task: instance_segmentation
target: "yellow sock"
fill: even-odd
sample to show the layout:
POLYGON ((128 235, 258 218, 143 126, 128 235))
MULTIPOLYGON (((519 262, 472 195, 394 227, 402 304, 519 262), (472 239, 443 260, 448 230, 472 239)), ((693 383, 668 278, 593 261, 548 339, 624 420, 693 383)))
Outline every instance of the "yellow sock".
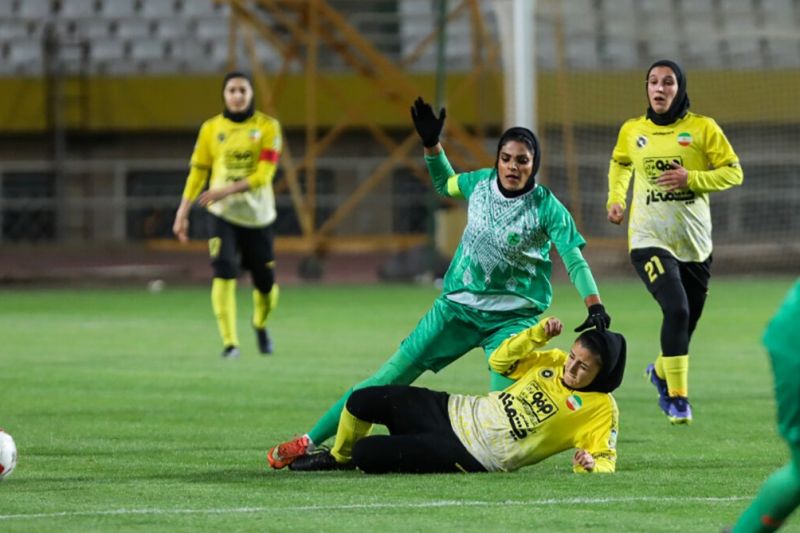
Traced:
POLYGON ((279 285, 274 284, 269 293, 263 293, 254 288, 253 293, 253 304, 254 308, 253 317, 253 326, 258 329, 263 329, 266 325, 267 320, 270 314, 277 306, 279 298, 279 285))
POLYGON ((665 370, 663 364, 664 359, 663 354, 659 354, 654 364, 656 376, 663 380, 665 379, 665 370))
POLYGON ((331 451, 331 455, 340 463, 345 463, 351 460, 353 448, 356 442, 367 435, 372 427, 371 423, 359 419, 352 415, 345 407, 342 411, 335 439, 334 445, 331 451))
POLYGON ((688 381, 689 359, 689 355, 680 355, 680 356, 663 357, 663 366, 665 373, 665 378, 667 382, 669 396, 673 397, 675 396, 688 397, 688 381))
POLYGON ((212 284, 211 297, 214 314, 216 318, 219 331, 223 341, 224 346, 239 346, 239 341, 236 326, 236 279, 232 279, 214 278, 212 284))

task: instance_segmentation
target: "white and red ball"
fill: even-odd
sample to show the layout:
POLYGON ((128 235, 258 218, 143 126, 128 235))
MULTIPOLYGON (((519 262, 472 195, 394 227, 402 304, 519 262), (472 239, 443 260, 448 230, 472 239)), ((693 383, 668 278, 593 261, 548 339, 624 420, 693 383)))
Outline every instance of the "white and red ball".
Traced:
POLYGON ((0 428, 0 482, 13 472, 17 462, 17 450, 16 445, 11 435, 0 428))

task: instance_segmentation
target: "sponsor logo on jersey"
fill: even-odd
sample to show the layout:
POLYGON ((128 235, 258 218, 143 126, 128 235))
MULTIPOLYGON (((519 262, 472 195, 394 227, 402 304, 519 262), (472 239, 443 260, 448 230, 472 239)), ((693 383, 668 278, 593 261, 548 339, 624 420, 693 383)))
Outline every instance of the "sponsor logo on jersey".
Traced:
POLYGON ((253 141, 258 141, 261 137, 261 131, 257 129, 251 129, 249 132, 249 136, 252 142, 253 141))
POLYGON ((255 163, 255 158, 253 153, 249 151, 230 150, 225 152, 225 165, 228 170, 235 170, 250 169, 255 163))
POLYGON ((540 371, 540 376, 546 379, 549 378, 553 377, 554 373, 552 369, 547 368, 540 371))
POLYGON ((572 411, 577 411, 581 408, 583 403, 580 397, 576 394, 572 394, 567 398, 566 403, 567 407, 572 411))
POLYGON ((636 145, 638 148, 642 148, 647 145, 648 141, 647 137, 643 135, 640 135, 636 140, 636 145))
POLYGON ((694 191, 688 190, 679 190, 668 192, 666 192, 650 189, 646 198, 646 205, 653 203, 676 201, 684 201, 691 204, 696 198, 694 191))
POLYGON ((681 146, 688 146, 690 145, 692 141, 692 137, 690 133, 686 132, 682 132, 680 133, 679 133, 677 138, 678 142, 681 146))
POLYGON ((672 170, 671 162, 675 161, 683 167, 683 162, 681 156, 670 156, 666 157, 654 157, 644 158, 644 168, 646 176, 649 180, 654 182, 664 171, 672 170))

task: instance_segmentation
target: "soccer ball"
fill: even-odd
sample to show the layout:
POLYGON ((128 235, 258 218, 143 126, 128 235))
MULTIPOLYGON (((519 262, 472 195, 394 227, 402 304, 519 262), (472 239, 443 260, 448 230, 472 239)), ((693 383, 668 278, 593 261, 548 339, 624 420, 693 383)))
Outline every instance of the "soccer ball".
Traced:
POLYGON ((11 435, 0 428, 0 482, 13 472, 17 462, 17 451, 15 443, 11 435))

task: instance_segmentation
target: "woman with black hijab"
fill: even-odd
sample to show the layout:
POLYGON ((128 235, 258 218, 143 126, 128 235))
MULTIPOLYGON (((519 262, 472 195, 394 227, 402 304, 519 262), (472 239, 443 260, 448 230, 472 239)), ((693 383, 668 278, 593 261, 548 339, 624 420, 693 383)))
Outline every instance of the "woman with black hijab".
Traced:
MULTIPOLYGON (((413 124, 423 143, 425 159, 435 190, 443 196, 467 200, 467 226, 444 279, 442 293, 388 361, 371 376, 346 392, 318 421, 309 433, 271 448, 266 456, 272 468, 282 468, 334 435, 347 398, 353 390, 376 385, 411 384, 426 370, 438 372, 474 348, 483 348, 487 357, 508 337, 534 325, 552 302, 550 248, 557 249, 571 280, 587 309, 587 316, 576 332, 592 327, 603 329, 611 324, 589 267, 580 251, 586 242, 577 229, 570 213, 547 187, 536 183, 536 174, 543 157, 536 136, 526 128, 514 127, 503 133, 498 143, 494 167, 458 173, 453 170, 439 141, 446 114, 443 108, 437 117, 431 106, 419 98, 411 109, 413 124)), ((490 391, 503 390, 513 381, 490 369, 490 391)))
POLYGON ((631 260, 639 276, 661 308, 663 316, 660 338, 661 354, 647 368, 648 377, 658 391, 660 407, 672 424, 689 424, 692 420, 692 410, 688 398, 689 341, 701 315, 707 294, 712 256, 711 221, 708 194, 742 184, 743 173, 737 156, 718 124, 712 119, 689 111, 690 104, 685 76, 679 65, 669 60, 659 60, 649 67, 645 83, 649 105, 646 114, 623 123, 613 152, 609 170, 608 220, 617 225, 623 221, 630 179, 635 178, 629 221, 629 247, 631 260))
POLYGON ((243 72, 230 72, 224 78, 222 90, 224 110, 202 124, 192 155, 190 171, 173 226, 173 232, 181 242, 188 241, 189 212, 195 200, 209 212, 209 251, 213 273, 211 300, 223 346, 222 357, 230 359, 238 357, 240 353, 236 321, 236 283, 240 265, 250 271, 254 287, 252 324, 255 331, 258 349, 263 354, 272 353, 272 343, 266 328, 266 320, 278 302, 278 287, 274 280, 273 224, 276 214, 272 184, 282 146, 281 128, 277 120, 255 110, 251 79, 243 72))
POLYGON ((611 393, 622 383, 626 359, 626 343, 623 335, 607 330, 588 329, 578 336, 568 352, 557 349, 542 349, 549 340, 561 333, 563 326, 557 318, 547 318, 502 343, 489 359, 490 366, 499 373, 516 381, 503 391, 481 396, 450 394, 409 386, 388 386, 359 389, 350 396, 340 423, 333 449, 299 458, 289 468, 300 471, 358 468, 367 473, 405 472, 414 473, 511 471, 537 463, 564 450, 575 449, 572 461, 574 473, 610 473, 616 470, 619 417, 616 403, 611 393), (373 423, 387 425, 390 435, 367 436, 373 423))

